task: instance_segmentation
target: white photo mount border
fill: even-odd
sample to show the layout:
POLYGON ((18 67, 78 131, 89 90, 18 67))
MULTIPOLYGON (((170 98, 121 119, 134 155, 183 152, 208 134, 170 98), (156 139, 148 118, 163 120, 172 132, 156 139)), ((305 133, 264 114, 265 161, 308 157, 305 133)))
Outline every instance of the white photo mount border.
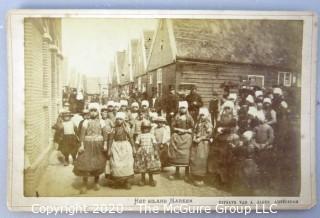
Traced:
MULTIPOLYGON (((220 200, 233 201, 245 200, 254 203, 250 206, 254 207, 255 202, 268 200, 272 203, 278 200, 298 201, 298 204, 285 203, 276 205, 276 209, 305 209, 310 208, 316 204, 316 173, 315 169, 316 161, 316 154, 315 150, 316 140, 315 136, 316 132, 316 75, 317 53, 317 17, 315 13, 299 11, 292 12, 284 11, 242 11, 180 10, 171 11, 165 10, 14 10, 9 12, 7 17, 8 49, 8 109, 9 113, 8 148, 8 180, 7 205, 10 210, 17 211, 32 211, 32 205, 49 205, 62 206, 78 204, 87 205, 89 210, 94 210, 102 201, 104 205, 123 205, 125 211, 139 211, 139 206, 135 204, 135 197, 44 197, 37 198, 33 197, 24 197, 23 192, 24 148, 24 124, 24 63, 23 20, 28 17, 39 18, 43 17, 58 18, 166 18, 221 19, 258 19, 281 20, 303 20, 304 24, 303 29, 303 41, 301 87, 301 135, 301 180, 301 192, 299 197, 196 197, 192 196, 176 197, 178 199, 192 199, 190 206, 202 205, 209 206, 213 211, 220 200)), ((165 197, 140 197, 140 199, 159 199, 170 200, 173 196, 165 197)), ((164 205, 159 205, 160 209, 164 205)))

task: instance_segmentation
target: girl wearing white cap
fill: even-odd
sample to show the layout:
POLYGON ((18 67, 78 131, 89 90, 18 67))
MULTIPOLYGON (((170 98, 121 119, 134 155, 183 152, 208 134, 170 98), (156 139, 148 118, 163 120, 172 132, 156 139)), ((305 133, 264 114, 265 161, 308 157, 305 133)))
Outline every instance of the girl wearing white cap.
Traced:
POLYGON ((141 110, 140 110, 143 114, 145 119, 151 120, 150 113, 149 105, 149 101, 147 100, 142 100, 141 105, 141 110))
POLYGON ((157 125, 153 130, 157 143, 160 157, 161 165, 161 171, 163 171, 163 168, 168 166, 168 149, 170 141, 171 134, 170 129, 170 127, 166 124, 167 122, 165 118, 166 117, 158 116, 155 122, 157 125))
POLYGON ((239 134, 243 134, 246 131, 253 131, 254 128, 259 124, 257 119, 257 115, 259 114, 256 108, 257 107, 250 106, 252 107, 249 107, 244 116, 244 117, 239 118, 238 124, 239 126, 239 131, 238 129, 239 134))
POLYGON ((254 129, 255 137, 253 143, 256 148, 257 152, 256 153, 257 157, 256 159, 259 170, 261 172, 260 179, 262 183, 261 185, 265 188, 271 188, 267 186, 271 185, 270 184, 272 173, 272 171, 275 169, 269 164, 274 162, 273 155, 273 149, 274 133, 273 129, 270 125, 265 122, 265 117, 263 116, 258 116, 258 117, 260 124, 254 129))
POLYGON ((80 193, 86 193, 87 189, 88 177, 94 177, 94 190, 99 190, 99 178, 100 174, 104 173, 106 165, 106 157, 105 153, 107 150, 107 137, 103 133, 105 132, 104 129, 105 128, 104 123, 99 118, 99 103, 90 103, 89 105, 90 119, 83 122, 83 127, 82 127, 80 140, 81 142, 81 146, 79 149, 77 158, 75 162, 73 171, 75 175, 83 177, 83 183, 81 188, 80 193))
POLYGON ((108 116, 108 109, 107 105, 106 105, 102 106, 102 107, 100 111, 102 120, 103 120, 105 124, 105 128, 108 134, 109 132, 110 134, 112 127, 113 129, 114 123, 108 116))
POLYGON ((137 102, 133 102, 131 105, 131 111, 130 109, 131 113, 132 120, 134 120, 138 117, 139 109, 139 103, 137 102))
POLYGON ((264 98, 263 103, 263 110, 265 118, 265 122, 271 126, 272 127, 274 127, 275 126, 277 122, 277 118, 276 111, 272 109, 271 103, 271 99, 269 98, 264 98))
POLYGON ((280 106, 281 102, 284 100, 283 96, 283 92, 281 88, 277 87, 276 86, 273 90, 273 96, 274 96, 272 100, 272 108, 277 111, 280 106))
POLYGON ((110 119, 114 124, 115 120, 114 105, 114 101, 108 101, 107 104, 107 118, 110 119))
POLYGON ((235 159, 234 164, 232 189, 232 193, 238 196, 241 195, 254 195, 257 187, 258 169, 255 159, 255 150, 253 142, 254 138, 254 131, 245 131, 241 136, 241 142, 240 146, 235 147, 233 151, 234 159, 235 159))
POLYGON ((213 128, 210 120, 210 116, 209 112, 207 108, 200 108, 199 113, 199 117, 197 122, 194 127, 193 144, 191 148, 190 157, 190 169, 191 177, 193 181, 195 186, 200 186, 204 185, 203 179, 206 175, 207 171, 207 162, 209 150, 209 146, 212 135, 213 128))
POLYGON ((128 109, 128 101, 126 100, 120 100, 120 109, 119 111, 124 113, 125 115, 125 121, 130 123, 131 115, 129 110, 128 109))
POLYGON ((135 143, 137 146, 135 157, 134 169, 135 173, 141 173, 141 179, 139 182, 140 187, 146 184, 145 174, 148 173, 149 179, 149 186, 156 186, 156 182, 153 177, 154 173, 159 173, 161 165, 155 137, 151 132, 150 134, 151 126, 151 122, 148 120, 144 120, 141 125, 141 129, 142 133, 137 136, 135 143))
POLYGON ((122 112, 118 112, 116 115, 116 119, 115 126, 109 137, 109 142, 108 155, 110 156, 111 178, 113 181, 115 186, 122 187, 127 189, 131 189, 131 179, 134 175, 133 167, 134 161, 133 156, 134 148, 134 144, 132 138, 130 134, 130 129, 128 125, 125 121, 125 114, 122 112))
POLYGON ((265 117, 262 115, 258 115, 257 117, 259 121, 259 125, 254 128, 255 136, 255 144, 258 149, 260 149, 271 148, 274 138, 274 133, 273 129, 270 125, 265 122, 265 117))
POLYGON ((188 112, 188 104, 185 100, 179 103, 179 111, 176 115, 171 124, 173 133, 171 137, 171 140, 168 153, 169 155, 169 163, 174 166, 176 166, 176 171, 174 175, 169 177, 171 179, 176 179, 180 178, 179 167, 185 167, 185 178, 189 178, 189 168, 190 148, 192 144, 192 131, 194 124, 194 122, 191 116, 188 112))

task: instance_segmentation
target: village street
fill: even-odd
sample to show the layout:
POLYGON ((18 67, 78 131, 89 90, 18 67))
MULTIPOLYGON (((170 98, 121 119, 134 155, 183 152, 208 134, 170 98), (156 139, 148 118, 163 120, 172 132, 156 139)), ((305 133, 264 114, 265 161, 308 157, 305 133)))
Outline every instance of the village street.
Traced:
MULTIPOLYGON (((81 185, 81 178, 74 175, 72 171, 73 169, 73 165, 65 166, 51 158, 50 163, 40 181, 38 188, 38 193, 41 198, 46 196, 55 197, 68 196, 70 197, 81 196, 107 197, 112 196, 123 197, 128 196, 132 197, 145 196, 199 196, 203 197, 214 196, 226 196, 231 195, 224 191, 209 186, 197 187, 187 183, 182 180, 172 181, 167 178, 173 172, 174 168, 167 168, 161 174, 154 177, 157 182, 157 187, 152 187, 147 185, 143 187, 136 185, 138 183, 140 176, 136 175, 133 182, 134 183, 131 190, 119 189, 114 189, 106 185, 107 181, 102 174, 100 177, 100 184, 101 186, 99 191, 95 191, 92 189, 88 189, 87 193, 83 195, 79 195, 79 189, 81 185)), ((92 178, 89 182, 89 188, 92 183, 92 178)))

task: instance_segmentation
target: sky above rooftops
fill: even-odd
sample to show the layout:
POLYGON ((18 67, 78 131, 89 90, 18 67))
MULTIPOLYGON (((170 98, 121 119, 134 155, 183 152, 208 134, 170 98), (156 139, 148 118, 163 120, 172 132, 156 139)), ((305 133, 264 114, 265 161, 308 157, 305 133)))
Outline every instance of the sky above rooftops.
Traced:
POLYGON ((128 48, 129 42, 132 39, 137 39, 141 37, 144 30, 155 30, 157 22, 155 19, 104 19, 82 18, 62 18, 62 51, 64 56, 67 57, 69 71, 81 73, 91 77, 106 77, 109 69, 110 62, 114 61, 116 51, 120 51, 128 48))

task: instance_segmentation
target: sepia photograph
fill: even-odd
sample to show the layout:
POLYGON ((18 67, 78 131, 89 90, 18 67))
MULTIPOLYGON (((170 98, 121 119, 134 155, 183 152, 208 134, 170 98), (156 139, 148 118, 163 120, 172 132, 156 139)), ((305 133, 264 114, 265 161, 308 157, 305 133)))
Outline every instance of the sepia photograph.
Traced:
MULTIPOLYGON (((11 131, 12 143, 9 153, 12 157, 10 183, 18 183, 12 175, 19 178, 19 189, 25 202, 34 199, 45 201, 45 197, 81 199, 103 197, 116 201, 114 197, 133 198, 135 203, 127 203, 134 206, 138 197, 154 198, 156 203, 162 197, 169 197, 163 202, 201 204, 201 198, 211 198, 228 200, 238 196, 247 199, 259 199, 268 204, 276 203, 282 199, 292 199, 282 202, 287 207, 305 207, 300 197, 311 198, 306 205, 314 203, 314 162, 314 121, 315 88, 312 44, 314 40, 313 13, 289 14, 250 14, 242 13, 231 16, 217 13, 217 17, 206 16, 209 12, 179 16, 138 16, 127 17, 125 12, 115 16, 94 16, 84 13, 83 17, 66 13, 41 13, 37 16, 17 11, 11 15, 19 18, 20 29, 10 33, 9 44, 15 44, 15 37, 19 35, 19 55, 12 47, 11 60, 18 59, 22 61, 12 62, 11 73, 15 74, 15 65, 19 65, 19 72, 11 78, 11 131), (23 85, 16 91, 13 87, 23 85), (14 149, 20 150, 17 156, 14 149), (200 199, 197 203, 192 197, 200 199)), ((9 186, 9 192, 15 192, 14 185, 9 186)))

